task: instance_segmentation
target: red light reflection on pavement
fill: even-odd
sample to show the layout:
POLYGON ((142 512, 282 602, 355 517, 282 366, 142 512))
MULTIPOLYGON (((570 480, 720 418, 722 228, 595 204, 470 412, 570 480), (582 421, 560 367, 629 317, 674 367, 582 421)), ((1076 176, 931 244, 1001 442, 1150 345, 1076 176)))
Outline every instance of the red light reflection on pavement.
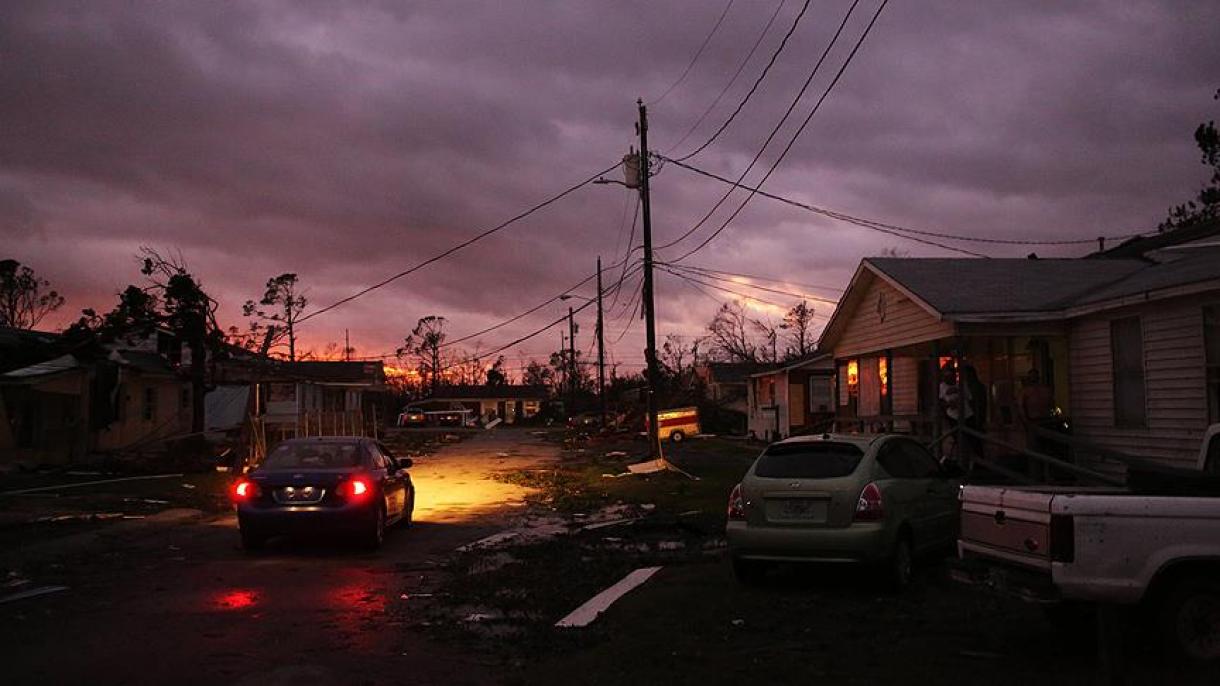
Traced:
POLYGON ((225 610, 244 610, 253 607, 259 603, 260 599, 260 595, 257 591, 248 589, 235 589, 217 593, 213 598, 213 604, 218 607, 225 610))

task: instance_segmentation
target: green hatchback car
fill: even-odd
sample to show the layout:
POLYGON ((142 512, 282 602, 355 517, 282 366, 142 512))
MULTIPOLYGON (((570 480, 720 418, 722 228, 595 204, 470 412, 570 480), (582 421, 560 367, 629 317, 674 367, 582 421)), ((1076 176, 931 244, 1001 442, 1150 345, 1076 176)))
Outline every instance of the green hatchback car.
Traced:
POLYGON ((777 562, 813 562, 867 564, 883 569, 888 583, 900 589, 910 581, 913 557, 926 552, 951 548, 957 537, 960 469, 943 467, 925 447, 910 437, 897 435, 825 435, 792 437, 767 447, 732 492, 728 505, 727 540, 736 577, 744 583, 757 583, 770 565, 777 562))

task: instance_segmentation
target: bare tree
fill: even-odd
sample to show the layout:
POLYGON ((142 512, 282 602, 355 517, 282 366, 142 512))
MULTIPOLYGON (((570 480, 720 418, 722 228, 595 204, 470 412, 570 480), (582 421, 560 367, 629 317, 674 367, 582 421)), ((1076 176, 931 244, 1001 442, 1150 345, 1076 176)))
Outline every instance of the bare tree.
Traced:
POLYGON ((304 294, 297 292, 298 276, 293 273, 285 273, 267 280, 263 297, 257 302, 249 300, 243 305, 243 314, 248 317, 256 317, 250 327, 252 336, 257 338, 259 333, 263 332, 265 336, 264 349, 280 344, 286 339, 288 348, 288 357, 291 362, 297 360, 295 326, 308 302, 304 294))
POLYGON ((764 362, 775 363, 779 361, 778 348, 778 333, 777 328, 769 319, 765 320, 756 318, 750 320, 751 327, 761 336, 763 343, 759 348, 758 354, 759 360, 764 362))
POLYGON ((553 369, 549 366, 536 360, 531 360, 526 366, 523 372, 522 382, 526 385, 541 386, 545 386, 549 388, 554 384, 555 376, 553 369))
POLYGON ((743 305, 739 303, 724 303, 719 309, 708 327, 711 342, 715 350, 730 362, 758 362, 758 348, 750 334, 751 320, 747 314, 743 305))
POLYGON ((0 260, 0 326, 7 326, 21 329, 32 329, 47 315, 57 310, 64 304, 65 300, 57 291, 49 289, 50 284, 47 280, 37 277, 30 267, 21 265, 16 259, 0 260))
POLYGON ((395 352, 399 358, 407 357, 413 359, 422 378, 434 394, 440 384, 440 380, 444 370, 441 351, 446 335, 444 331, 446 320, 443 316, 430 315, 419 319, 411 333, 404 341, 404 345, 395 352))
POLYGON ((803 300, 791 308, 785 315, 778 328, 785 332, 786 341, 788 345, 788 356, 794 358, 801 358, 813 353, 816 342, 812 332, 815 310, 803 300))

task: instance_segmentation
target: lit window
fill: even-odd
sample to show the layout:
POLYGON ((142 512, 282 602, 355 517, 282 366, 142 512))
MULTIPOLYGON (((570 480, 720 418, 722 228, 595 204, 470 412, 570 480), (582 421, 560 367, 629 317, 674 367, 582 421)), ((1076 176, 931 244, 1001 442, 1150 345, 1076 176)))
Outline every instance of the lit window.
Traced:
POLYGON ((888 360, 884 357, 878 357, 878 373, 880 384, 881 395, 884 396, 888 395, 889 386, 888 369, 888 360))
POLYGON ((858 385, 859 375, 858 362, 855 360, 849 360, 847 366, 847 385, 852 388, 854 388, 858 385))

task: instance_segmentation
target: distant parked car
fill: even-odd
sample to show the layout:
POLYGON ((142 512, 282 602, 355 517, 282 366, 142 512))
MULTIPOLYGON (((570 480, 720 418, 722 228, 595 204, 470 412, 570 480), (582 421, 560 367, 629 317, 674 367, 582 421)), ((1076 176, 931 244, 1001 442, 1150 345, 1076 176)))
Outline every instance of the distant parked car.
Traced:
POLYGON ((890 435, 873 436, 824 434, 790 438, 768 446, 731 493, 728 508, 727 539, 735 575, 744 583, 758 582, 771 564, 779 562, 817 562, 873 565, 882 570, 890 584, 899 589, 909 583, 914 556, 927 551, 951 548, 957 538, 959 473, 955 467, 943 468, 928 450, 910 437, 890 435))
POLYGON ((247 474, 233 485, 231 494, 236 506, 243 548, 251 550, 260 548, 268 538, 278 535, 306 535, 335 534, 353 537, 366 547, 377 548, 383 542, 387 526, 400 522, 409 525, 413 515, 416 493, 408 471, 412 464, 410 459, 396 458, 380 443, 372 439, 356 437, 319 437, 291 439, 280 444, 247 474))
POLYGON ((427 421, 427 416, 423 408, 416 406, 408 406, 398 415, 397 425, 401 427, 422 426, 426 425, 427 421))
POLYGON ((601 427, 601 417, 599 413, 591 412, 586 412, 569 417, 567 424, 570 428, 588 430, 595 430, 601 427))

